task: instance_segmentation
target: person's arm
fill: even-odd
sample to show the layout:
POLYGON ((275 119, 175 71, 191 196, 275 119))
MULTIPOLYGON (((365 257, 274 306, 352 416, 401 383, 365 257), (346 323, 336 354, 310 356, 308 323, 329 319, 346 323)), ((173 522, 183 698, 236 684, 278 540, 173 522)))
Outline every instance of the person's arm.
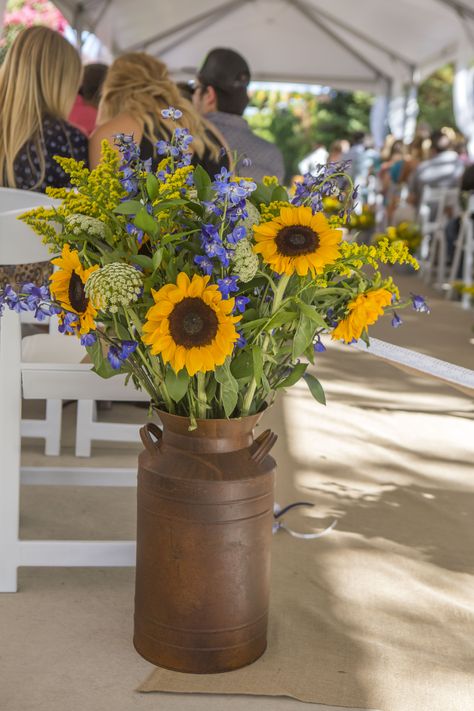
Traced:
POLYGON ((143 128, 138 121, 128 114, 120 114, 120 115, 97 127, 92 134, 89 140, 89 163, 91 169, 95 168, 100 161, 101 155, 101 145, 103 140, 107 140, 116 151, 114 144, 114 136, 119 133, 133 135, 135 142, 140 145, 143 134, 143 128))

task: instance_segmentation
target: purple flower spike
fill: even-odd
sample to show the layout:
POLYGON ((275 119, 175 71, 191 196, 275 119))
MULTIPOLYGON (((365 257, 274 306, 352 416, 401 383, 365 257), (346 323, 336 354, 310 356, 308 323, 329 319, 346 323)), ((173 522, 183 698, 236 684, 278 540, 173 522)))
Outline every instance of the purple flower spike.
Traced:
POLYGON ((413 307, 415 311, 422 313, 430 314, 430 309, 424 298, 420 295, 412 294, 411 295, 413 307))
POLYGON ((230 298, 230 294, 233 292, 238 291, 239 288, 237 284, 238 278, 237 276, 227 276, 222 279, 218 279, 217 282, 218 286, 223 298, 226 299, 230 298))
POLYGON ((317 352, 325 352, 326 348, 318 335, 317 339, 313 345, 314 351, 317 352))
POLYGON ((403 320, 399 317, 397 313, 394 313, 394 315, 391 322, 392 327, 396 328, 400 327, 403 323, 403 320))
POLYGON ((95 333, 93 332, 89 332, 89 333, 82 335, 80 341, 81 345, 86 346, 91 346, 97 341, 97 337, 95 333))

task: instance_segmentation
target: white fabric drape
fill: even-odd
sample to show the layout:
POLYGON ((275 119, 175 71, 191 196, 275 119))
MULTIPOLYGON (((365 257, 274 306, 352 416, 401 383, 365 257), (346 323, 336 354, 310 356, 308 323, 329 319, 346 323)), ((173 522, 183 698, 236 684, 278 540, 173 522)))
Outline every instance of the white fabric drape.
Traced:
POLYGON ((469 59, 474 54, 474 50, 469 45, 467 40, 460 50, 454 79, 453 94, 454 113, 457 126, 467 139, 469 157, 474 160, 474 68, 469 66, 469 59))
POLYGON ((396 139, 402 140, 407 144, 412 142, 415 134, 417 117, 419 112, 419 107, 417 99, 417 87, 413 85, 407 89, 398 84, 394 88, 394 94, 389 106, 388 115, 388 119, 390 130, 396 139))
POLYGON ((388 130, 388 111, 389 105, 388 96, 380 95, 375 98, 371 108, 370 119, 370 130, 374 140, 375 147, 379 150, 383 147, 388 130))

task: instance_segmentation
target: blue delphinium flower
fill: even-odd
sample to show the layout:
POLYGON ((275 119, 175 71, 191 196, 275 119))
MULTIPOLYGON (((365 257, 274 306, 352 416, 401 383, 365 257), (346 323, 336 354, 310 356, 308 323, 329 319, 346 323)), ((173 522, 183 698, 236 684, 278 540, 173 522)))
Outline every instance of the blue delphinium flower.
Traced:
POLYGON ((144 237, 144 231, 136 227, 136 226, 129 222, 127 224, 125 228, 127 233, 133 237, 136 238, 138 244, 141 245, 144 237))
POLYGON ((213 240, 205 243, 204 248, 206 255, 210 258, 217 258, 224 267, 228 267, 230 262, 230 256, 229 252, 225 248, 220 240, 213 240))
POLYGON ((163 109, 161 112, 162 117, 166 119, 171 118, 169 119, 176 120, 177 120, 182 117, 182 111, 173 107, 168 107, 168 109, 163 109))
POLYGON ((79 323, 79 319, 77 315, 71 312, 67 312, 63 314, 61 322, 58 327, 58 331, 63 334, 71 335, 76 333, 76 329, 79 323))
POLYGON ((317 352, 325 352, 326 348, 322 342, 320 336, 318 335, 316 340, 313 345, 314 351, 317 352))
POLYGON ((250 301, 251 300, 247 297, 243 295, 238 295, 240 296, 235 297, 235 307, 240 313, 244 312, 247 305, 250 301))
POLYGON ((411 295, 412 303, 414 310, 421 313, 425 313, 430 314, 430 309, 424 298, 420 295, 412 294, 411 295))
POLYGON ((121 343, 110 347, 107 356, 109 362, 113 369, 117 370, 120 369, 129 356, 135 351, 138 345, 137 341, 122 341, 121 343))
POLYGON ((81 336, 80 341, 81 345, 86 346, 92 346, 97 340, 97 336, 95 332, 92 331, 90 332, 81 336))
POLYGON ((4 292, 4 302, 9 308, 17 313, 27 310, 27 305, 11 286, 12 285, 6 285, 4 292))
POLYGON ((391 322, 392 327, 396 328, 400 327, 403 323, 403 321, 400 317, 395 311, 391 322))
POLYGON ((194 258, 194 263, 196 263, 203 272, 205 274, 210 276, 213 272, 214 266, 210 258, 206 256, 196 255, 194 258))
POLYGON ((227 235, 227 241, 232 244, 235 244, 246 237, 247 229, 243 226, 238 226, 233 229, 232 232, 227 235))
POLYGON ((239 333, 239 337, 237 341, 235 343, 235 347, 238 348, 242 348, 246 346, 247 344, 247 339, 243 336, 241 332, 237 332, 239 333))
POLYGON ((239 288, 237 283, 238 281, 238 276, 228 276, 221 279, 217 279, 217 283, 220 291, 224 299, 228 299, 231 293, 238 291, 239 288))

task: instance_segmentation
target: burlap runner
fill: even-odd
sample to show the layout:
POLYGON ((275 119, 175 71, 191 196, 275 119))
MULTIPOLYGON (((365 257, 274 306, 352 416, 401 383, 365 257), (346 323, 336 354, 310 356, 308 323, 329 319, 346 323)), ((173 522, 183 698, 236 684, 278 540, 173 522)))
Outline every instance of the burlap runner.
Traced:
MULTIPOLYGON (((398 370, 369 355, 334 346, 319 359, 316 374, 325 385, 329 407, 317 408, 302 384, 297 386, 271 411, 264 422, 280 435, 274 454, 278 463, 277 499, 282 504, 303 498, 315 502, 316 508, 294 514, 288 522, 299 530, 321 529, 337 517, 338 527, 323 539, 301 542, 280 531, 274 541, 272 600, 268 652, 253 665, 235 672, 211 676, 192 676, 156 669, 139 690, 195 693, 285 695, 307 702, 393 711, 474 711, 474 429, 471 401, 441 383, 398 370)), ((473 315, 428 294, 433 311, 430 318, 404 311, 405 327, 394 331, 384 319, 372 335, 472 369, 474 348, 469 343, 473 315)), ((422 287, 407 283, 405 293, 422 287)))
POLYGON ((409 554, 406 546, 386 539, 335 531, 318 541, 299 541, 279 531, 274 542, 273 581, 268 650, 260 660, 245 669, 213 676, 187 675, 156 669, 138 690, 288 696, 308 702, 379 709, 383 711, 471 711, 474 707, 474 594, 471 575, 474 569, 473 495, 447 489, 434 496, 422 490, 398 491, 394 488, 385 491, 383 505, 374 516, 369 503, 353 513, 347 512, 343 525, 353 529, 371 531, 377 526, 386 534, 387 525, 397 525, 400 539, 411 539, 422 552, 409 554))

